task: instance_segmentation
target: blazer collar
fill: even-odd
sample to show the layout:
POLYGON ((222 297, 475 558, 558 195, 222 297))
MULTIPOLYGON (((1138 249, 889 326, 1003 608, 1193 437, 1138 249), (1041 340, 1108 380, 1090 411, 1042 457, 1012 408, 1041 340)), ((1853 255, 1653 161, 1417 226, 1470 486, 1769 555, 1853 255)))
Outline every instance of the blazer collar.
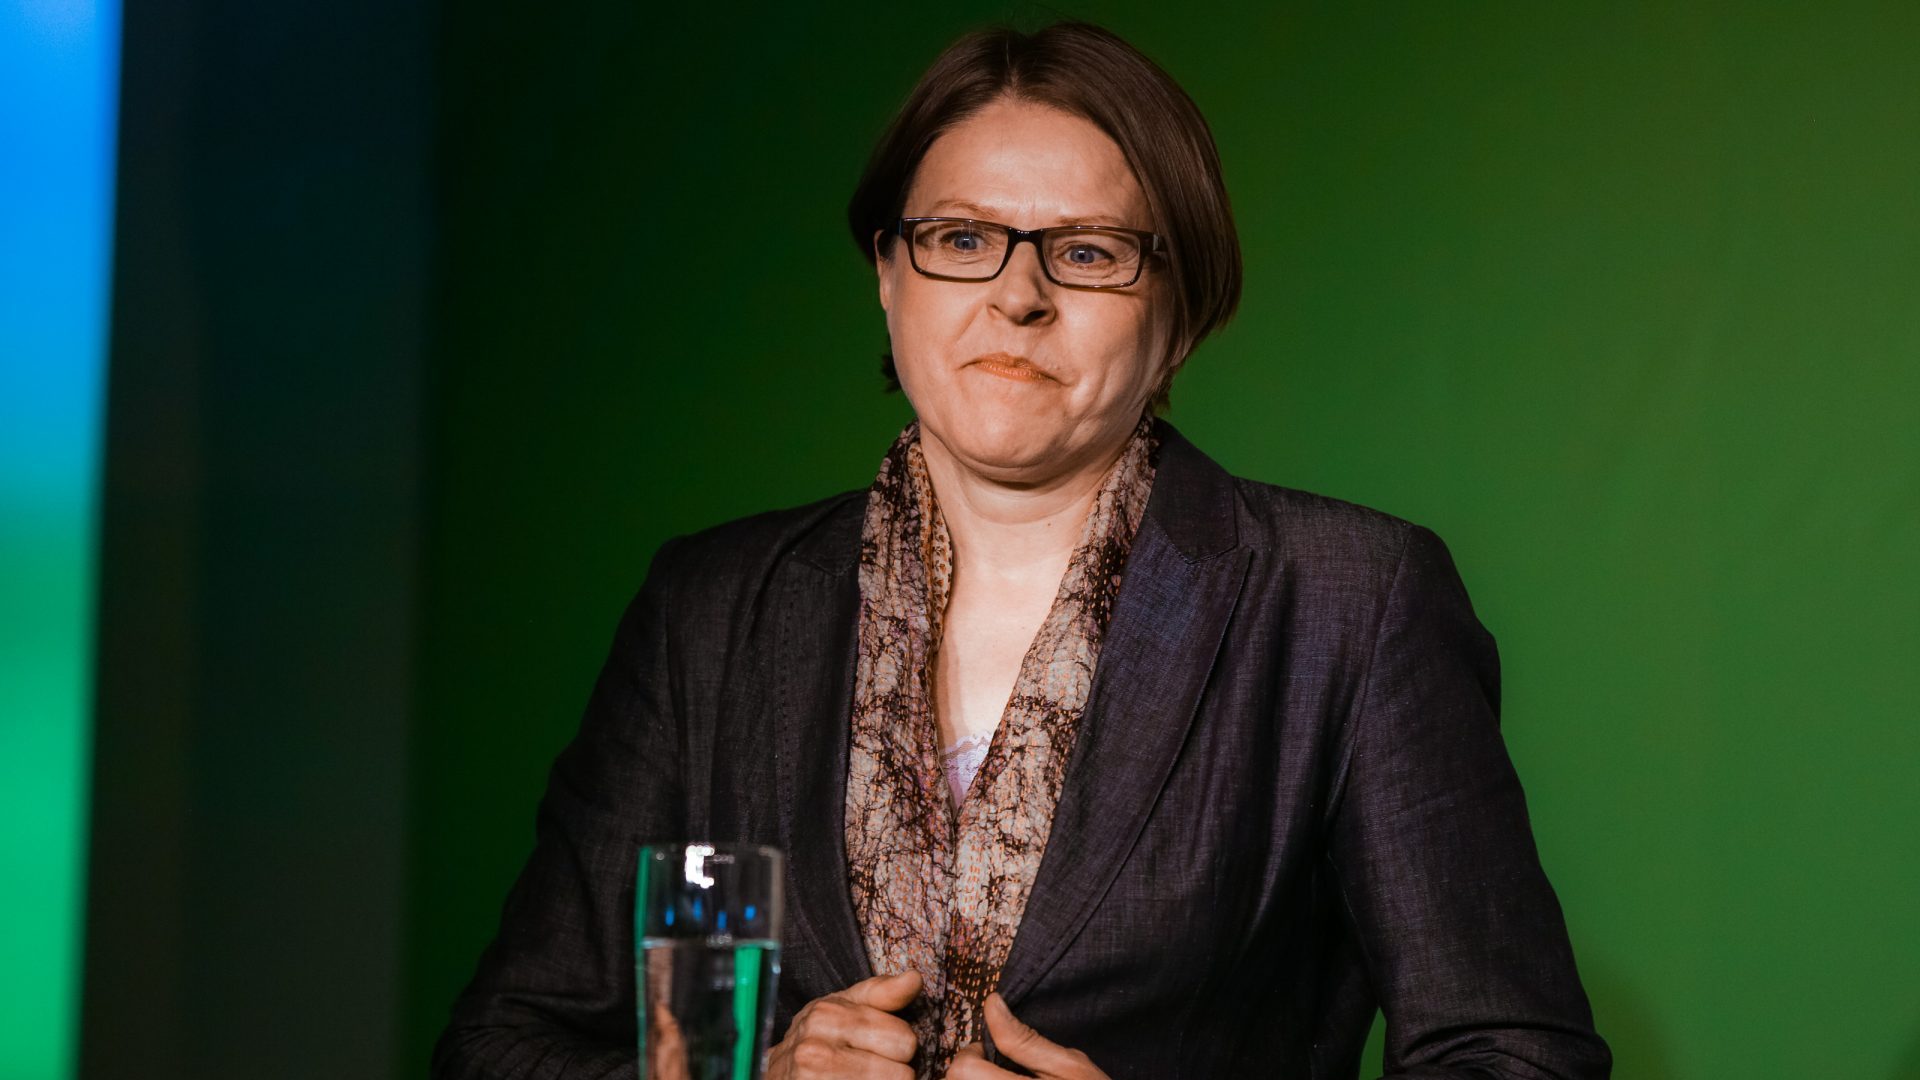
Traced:
POLYGON ((1234 479, 1165 420, 1155 420, 1155 429, 1161 443, 1154 484, 1146 515, 1158 523, 1170 543, 1189 561, 1200 561, 1231 550, 1238 544, 1234 479))
POLYGON ((857 575, 859 554, 867 499, 865 490, 844 493, 829 501, 832 505, 816 524, 797 540, 791 550, 792 558, 819 572, 833 577, 857 575))
MULTIPOLYGON (((1161 443, 1152 496, 1131 553, 1067 771, 1047 847, 998 988, 1016 1002, 1048 969, 1085 923, 1132 848, 1183 744, 1245 576, 1246 553, 1238 548, 1233 479, 1163 420, 1155 423, 1161 443)), ((774 583, 778 811, 783 845, 791 857, 789 935, 809 942, 836 990, 871 974, 848 892, 844 848, 844 803, 858 608, 857 571, 865 498, 847 497, 796 542, 774 583)))

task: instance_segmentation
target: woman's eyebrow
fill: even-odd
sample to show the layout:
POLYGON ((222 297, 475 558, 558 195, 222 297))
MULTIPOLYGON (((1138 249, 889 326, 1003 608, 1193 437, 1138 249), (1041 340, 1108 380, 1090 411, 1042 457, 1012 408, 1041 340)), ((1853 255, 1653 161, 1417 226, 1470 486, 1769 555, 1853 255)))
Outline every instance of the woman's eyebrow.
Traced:
MULTIPOLYGON (((959 211, 973 219, 987 221, 997 221, 1001 220, 997 215, 1001 212, 967 201, 950 199, 936 202, 934 210, 950 209, 959 211)), ((1118 217, 1096 216, 1076 216, 1058 219, 1054 224, 1063 225, 1113 225, 1118 217)))

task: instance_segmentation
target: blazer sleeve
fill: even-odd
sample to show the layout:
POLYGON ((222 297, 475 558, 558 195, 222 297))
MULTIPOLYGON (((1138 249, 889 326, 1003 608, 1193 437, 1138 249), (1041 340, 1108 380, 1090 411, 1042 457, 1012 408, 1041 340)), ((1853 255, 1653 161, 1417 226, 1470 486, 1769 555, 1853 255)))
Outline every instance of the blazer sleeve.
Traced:
POLYGON ((1498 661, 1494 642, 1476 618, 1443 542, 1425 529, 1410 527, 1384 606, 1351 730, 1344 787, 1329 827, 1329 859, 1386 1020, 1385 1071, 1389 1077, 1587 1080, 1609 1076, 1611 1055, 1596 1031, 1576 970, 1561 911, 1539 862, 1520 785, 1498 730, 1498 661))
POLYGON ((507 898, 497 935, 483 955, 434 1050, 431 1075, 438 1080, 578 1080, 635 1075, 637 1055, 632 911, 637 844, 676 837, 684 831, 684 794, 679 766, 681 739, 671 702, 667 632, 670 544, 655 557, 647 581, 622 618, 576 737, 555 761, 537 815, 535 848, 507 898))

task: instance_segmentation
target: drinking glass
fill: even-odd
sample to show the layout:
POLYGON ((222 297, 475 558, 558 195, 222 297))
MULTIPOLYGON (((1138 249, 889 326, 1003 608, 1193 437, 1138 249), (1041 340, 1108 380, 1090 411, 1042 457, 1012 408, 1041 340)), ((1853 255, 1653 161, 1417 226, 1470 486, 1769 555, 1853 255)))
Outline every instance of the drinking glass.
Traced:
POLYGON ((780 964, 783 863, 779 850, 753 844, 689 843, 642 845, 639 853, 635 914, 640 1066, 641 1080, 759 1080, 769 1040, 780 964))

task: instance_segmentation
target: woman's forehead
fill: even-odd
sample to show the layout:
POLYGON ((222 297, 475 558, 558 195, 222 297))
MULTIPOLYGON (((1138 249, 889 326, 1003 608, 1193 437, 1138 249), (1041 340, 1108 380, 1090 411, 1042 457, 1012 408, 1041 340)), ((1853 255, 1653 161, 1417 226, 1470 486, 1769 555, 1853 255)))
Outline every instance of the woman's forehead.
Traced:
POLYGON ((1122 224, 1146 228, 1147 204, 1143 189, 1117 144, 1089 120, 1058 109, 1024 102, 995 102, 959 123, 935 140, 918 167, 907 198, 909 216, 966 216, 1026 227, 1077 224, 1122 224))

